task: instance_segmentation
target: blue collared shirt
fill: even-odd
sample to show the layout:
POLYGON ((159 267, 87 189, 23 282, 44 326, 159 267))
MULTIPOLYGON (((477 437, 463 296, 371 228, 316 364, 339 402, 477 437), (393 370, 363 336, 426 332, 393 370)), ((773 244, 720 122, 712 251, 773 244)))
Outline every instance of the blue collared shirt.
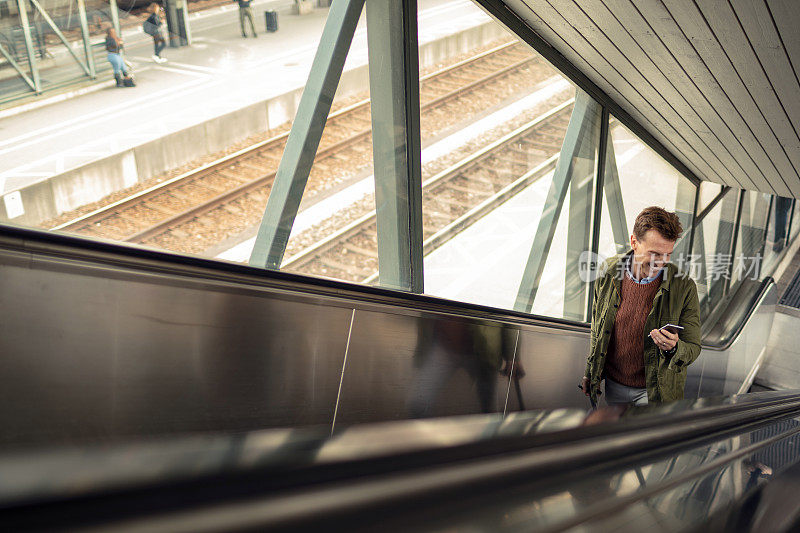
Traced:
POLYGON ((653 277, 645 277, 640 280, 636 280, 632 273, 631 266, 631 262, 634 256, 630 255, 626 264, 625 271, 628 278, 638 284, 647 284, 657 279, 661 276, 663 271, 663 266, 653 277))

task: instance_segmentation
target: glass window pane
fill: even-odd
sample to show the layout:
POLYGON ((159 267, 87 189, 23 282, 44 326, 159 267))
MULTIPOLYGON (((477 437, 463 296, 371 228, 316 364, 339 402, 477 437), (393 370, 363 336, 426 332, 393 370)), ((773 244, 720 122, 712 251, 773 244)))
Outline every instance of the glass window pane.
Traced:
POLYGON ((685 230, 674 251, 672 261, 685 270, 689 251, 682 248, 687 245, 693 213, 696 188, 692 183, 620 123, 612 117, 609 129, 610 144, 607 150, 604 196, 600 233, 599 252, 602 257, 608 257, 617 253, 624 253, 630 249, 630 237, 636 217, 644 208, 655 205, 677 214, 685 230))
POLYGON ((34 46, 37 52, 39 72, 43 90, 48 90, 79 81, 87 81, 90 77, 89 71, 93 68, 98 72, 110 72, 110 65, 105 59, 105 51, 100 42, 105 31, 102 27, 102 14, 107 5, 100 0, 90 0, 85 3, 87 36, 91 58, 88 62, 77 0, 42 0, 38 2, 41 9, 36 8, 32 2, 25 2, 31 9, 28 14, 34 46), (90 68, 89 61, 94 65, 90 68))
MULTIPOLYGON (((599 106, 592 102, 576 121, 569 155, 564 164, 572 175, 587 178, 566 184, 559 199, 548 205, 547 209, 561 208, 550 228, 541 221, 549 191, 554 187, 554 171, 574 109, 575 88, 539 55, 499 26, 490 28, 497 40, 473 58, 464 55, 463 70, 438 79, 426 78, 421 85, 422 100, 431 102, 431 111, 422 115, 423 149, 423 222, 425 293, 450 299, 508 309, 531 311, 530 304, 516 304, 536 234, 555 233, 549 240, 550 253, 538 258, 539 281, 534 292, 532 313, 585 319, 585 294, 579 286, 573 293, 572 312, 565 311, 565 266, 567 262, 567 237, 570 214, 579 211, 582 217, 590 216, 597 138, 599 134, 599 106), (438 102, 460 84, 465 86, 451 105, 438 102)), ((580 226, 588 240, 589 229, 584 220, 571 223, 580 226)), ((426 26, 420 21, 420 41, 425 40, 426 26)))
MULTIPOLYGON (((286 20, 283 32, 260 39, 243 40, 239 35, 239 18, 236 11, 214 9, 192 20, 194 44, 188 48, 167 48, 162 55, 170 61, 164 65, 152 59, 154 40, 142 32, 143 11, 129 2, 119 2, 125 56, 134 64, 141 92, 124 90, 97 91, 71 101, 64 111, 56 105, 47 108, 61 119, 75 108, 83 111, 74 117, 71 129, 90 139, 85 151, 113 158, 100 172, 90 172, 93 161, 80 161, 77 170, 68 166, 74 159, 65 157, 54 165, 63 167, 53 174, 23 167, 18 175, 5 176, 6 201, 1 206, 20 206, 16 212, 7 211, 5 220, 82 235, 237 262, 247 262, 286 143, 329 12, 327 8, 315 9, 310 15, 286 20), (30 189, 44 178, 53 182, 54 199, 30 189), (106 113, 122 118, 115 121, 104 119, 106 113), (302 30, 302 47, 294 32, 302 30)), ((361 16, 345 65, 307 184, 301 192, 299 212, 292 227, 283 262, 294 259, 375 207, 372 199, 369 78, 365 21, 361 16)), ((296 262, 289 271, 360 282, 371 266, 361 259, 356 267, 345 254, 349 251, 342 246, 329 264, 318 261, 296 262)), ((87 4, 90 31, 94 44, 102 44, 113 17, 107 2, 101 8, 87 4)), ((94 65, 100 70, 111 68, 104 50, 94 65)), ((437 59, 456 62, 455 52, 444 50, 437 59)), ((41 112, 25 118, 36 128, 41 112)), ((263 35, 264 17, 255 20, 256 30, 263 35)), ((74 20, 69 32, 75 36, 74 20)), ((61 0, 48 0, 53 7, 61 0)), ((437 28, 445 26, 441 16, 437 28)), ((110 80, 110 71, 101 75, 110 80)))
POLYGON ((746 191, 743 200, 739 233, 733 258, 731 278, 731 286, 744 279, 760 279, 763 258, 766 227, 771 195, 754 191, 746 191))
MULTIPOLYGON (((468 226, 462 217, 485 200, 487 182, 477 184, 482 192, 474 194, 475 181, 464 177, 455 185, 452 168, 469 158, 474 157, 489 144, 518 127, 530 117, 520 117, 520 108, 530 114, 558 101, 558 91, 568 87, 553 69, 475 5, 460 5, 427 9, 421 6, 418 18, 420 83, 421 156, 423 189, 422 237, 426 255, 468 226), (526 98, 537 91, 539 98, 532 104, 526 98), (442 207, 436 211, 426 208, 433 203, 442 207), (562 81, 556 91, 549 84, 562 81)), ((393 253, 392 239, 409 240, 408 229, 401 223, 381 231, 380 211, 376 212, 376 187, 389 186, 385 198, 405 198, 405 192, 392 190, 393 183, 377 183, 371 160, 373 145, 363 151, 363 164, 349 168, 353 175, 351 185, 337 194, 338 201, 327 201, 331 205, 328 217, 305 233, 290 236, 284 270, 394 288, 405 288, 385 272, 379 272, 379 253, 393 253)), ((405 124, 391 123, 392 118, 385 113, 375 119, 382 129, 403 129, 405 124)), ((424 264, 426 292, 440 295, 428 274, 428 259, 424 264)), ((489 189, 500 189, 511 181, 489 184, 489 189)), ((385 159, 377 162, 385 173, 385 159)), ((528 168, 532 162, 521 161, 524 168, 528 168)), ((391 209, 383 201, 380 209, 391 209)), ((363 122, 369 123, 370 115, 365 115, 363 122)))
POLYGON ((700 184, 700 195, 698 208, 697 210, 698 214, 707 208, 714 199, 718 196, 722 189, 722 185, 721 184, 705 181, 700 184))
MULTIPOLYGON (((483 134, 483 148, 472 154, 467 152, 462 162, 439 174, 440 183, 423 200, 423 213, 426 223, 425 291, 429 294, 464 301, 551 316, 585 320, 587 283, 578 278, 577 267, 580 255, 589 245, 595 167, 600 120, 600 107, 580 92, 579 104, 572 104, 575 91, 559 77, 550 82, 567 88, 557 93, 558 98, 528 98, 535 103, 532 109, 518 108, 518 115, 493 136, 483 134), (576 286, 565 286, 565 279, 577 279, 576 286), (575 266, 576 272, 565 273, 567 265, 575 266)), ((533 96, 542 90, 533 86, 533 96)))
POLYGON ((798 203, 796 199, 793 199, 792 202, 791 227, 791 235, 789 240, 792 241, 797 237, 800 232, 800 210, 798 207, 798 203))
MULTIPOLYGON (((6 2, 0 3, 0 22, 2 29, 0 33, 0 45, 9 57, 0 54, 0 66, 2 64, 3 82, 0 86, 0 103, 10 102, 32 94, 34 90, 34 77, 25 35, 25 26, 19 12, 16 0, 12 2, 6 2)), ((34 56, 34 63, 42 56, 42 44, 37 39, 38 35, 31 26, 30 11, 25 11, 28 18, 28 27, 31 38, 31 51, 34 56)))
MULTIPOLYGON (((59 202, 73 208, 41 225, 85 235, 189 254, 246 263, 264 211, 317 47, 313 45, 293 53, 289 38, 241 41, 238 17, 214 12, 196 20, 193 48, 167 48, 161 52, 166 64, 153 61, 154 40, 142 32, 142 18, 131 15, 121 18, 127 58, 135 64, 138 84, 146 92, 142 109, 127 121, 125 143, 137 138, 149 139, 149 143, 131 146, 119 142, 122 176, 117 180, 106 179, 96 183, 86 178, 78 183, 87 190, 72 190, 72 197, 59 202), (224 40, 214 39, 221 27, 212 27, 212 22, 225 23, 224 40), (163 101, 149 102, 146 94, 160 94, 163 101), (89 202, 97 192, 111 190, 110 194, 89 202), (97 209, 106 211, 79 218, 97 209), (175 100, 182 92, 186 102, 175 100), (248 66, 243 72, 230 73, 248 66)), ((292 233, 293 238, 333 213, 328 204, 319 205, 321 200, 352 183, 353 177, 370 158, 368 138, 352 138, 355 123, 359 132, 369 131, 368 74, 366 56, 366 36, 361 22, 343 73, 302 199, 292 233)), ((320 41, 328 11, 324 9, 298 21, 310 42, 320 41)), ((96 137, 117 135, 105 122, 100 122, 96 137)), ((133 98, 136 92, 116 91, 116 99, 133 98)), ((290 258, 296 247, 292 241, 284 258, 290 258)), ((257 31, 263 33, 264 18, 256 21, 257 31)), ((253 30, 244 22, 248 34, 253 30)))
POLYGON ((106 60, 106 52, 102 42, 105 36, 105 29, 111 22, 109 3, 101 0, 85 0, 84 6, 85 19, 76 0, 41 0, 35 3, 26 1, 21 4, 26 8, 24 14, 20 14, 16 0, 0 2, 0 45, 5 54, 0 55, 0 67, 3 71, 3 82, 0 86, 0 103, 10 102, 35 95, 34 88, 38 82, 38 88, 41 93, 65 86, 89 82, 94 75, 110 72, 111 66, 106 60))
POLYGON ((776 196, 772 196, 769 220, 769 226, 766 233, 766 242, 764 248, 764 257, 763 272, 766 274, 771 273, 776 264, 779 254, 783 251, 787 244, 789 235, 789 226, 792 215, 793 199, 776 196))
MULTIPOLYGON (((284 22, 294 30, 301 27, 307 46, 301 47, 284 31, 277 39, 239 40, 238 18, 215 12, 192 18, 194 47, 166 49, 167 66, 151 58, 153 40, 142 32, 143 12, 126 12, 131 3, 121 3, 117 14, 103 1, 88 0, 86 21, 93 48, 88 57, 80 45, 72 47, 87 66, 90 58, 104 83, 111 81, 110 64, 105 58, 104 33, 118 17, 126 56, 133 64, 143 93, 137 105, 126 105, 134 93, 98 90, 72 102, 71 134, 86 139, 80 160, 57 153, 3 173, 4 199, 0 206, 3 221, 227 261, 248 262, 295 115, 328 14, 327 7, 284 22), (95 172, 93 158, 109 158, 110 164, 95 172), (119 112, 116 121, 104 120, 109 108, 119 112), (35 185, 48 193, 32 192, 35 185)), ((513 307, 564 136, 574 106, 575 88, 542 58, 475 5, 420 3, 418 20, 423 181, 423 236, 429 295, 459 294, 464 301, 513 307), (489 221, 506 226, 488 230, 492 244, 505 232, 507 249, 518 247, 517 276, 508 289, 496 290, 494 283, 508 281, 491 271, 491 253, 482 253, 479 268, 461 259, 437 260, 456 249, 468 230, 482 232, 471 243, 487 237, 485 226, 489 221), (450 269, 471 274, 490 268, 481 281, 458 293, 440 273, 450 269), (522 223, 527 241, 511 226, 522 223)), ((367 17, 361 15, 306 184, 292 197, 300 202, 280 265, 286 271, 359 283, 378 283, 378 245, 373 157, 367 17)), ((542 280, 564 275, 568 210, 586 217, 594 181, 567 184, 559 201, 566 208, 553 219, 551 244, 561 258, 541 257, 542 280)), ((583 126, 576 126, 571 155, 564 162, 570 172, 592 177, 595 160, 598 107, 593 103, 583 126)), ((68 42, 75 44, 86 32, 74 17, 52 19, 68 42)), ((48 78, 48 84, 72 81, 82 62, 73 60, 48 78)), ((32 127, 57 127, 41 112, 23 115, 32 127)), ((44 8, 60 13, 76 0, 46 0, 44 8)), ((64 45, 51 31, 43 42, 48 50, 64 45)), ((536 307, 556 301, 563 307, 563 289, 559 301, 538 297, 536 307)), ((34 137, 30 154, 20 152, 20 162, 38 149, 34 137)))
POLYGON ((706 318, 716 303, 720 301, 724 293, 726 283, 730 278, 730 271, 732 264, 732 252, 731 248, 739 191, 729 190, 722 199, 697 226, 692 253, 693 263, 690 273, 697 283, 701 309, 701 319, 706 318))

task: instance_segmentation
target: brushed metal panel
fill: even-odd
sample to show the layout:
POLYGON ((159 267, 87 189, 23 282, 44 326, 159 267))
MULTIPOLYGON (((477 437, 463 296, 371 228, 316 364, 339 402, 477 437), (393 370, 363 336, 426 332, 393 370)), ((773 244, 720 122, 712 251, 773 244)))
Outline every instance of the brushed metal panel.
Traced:
POLYGON ((697 360, 687 368, 687 376, 684 391, 684 399, 696 399, 700 397, 700 392, 702 385, 702 380, 703 370, 705 363, 705 357, 702 357, 702 351, 697 360))
POLYGON ((800 345, 797 341, 797 333, 800 329, 800 317, 787 314, 783 312, 777 312, 770 333, 765 361, 756 378, 757 382, 779 390, 796 388, 800 387, 800 345))
MULTIPOLYGON (((698 396, 730 395, 738 392, 748 374, 757 362, 761 351, 765 349, 770 338, 777 300, 777 291, 774 284, 765 297, 763 302, 750 318, 735 341, 727 350, 719 351, 703 349, 698 357, 702 359, 702 373, 699 383, 698 396)), ((689 368, 698 366, 699 360, 689 368)))
POLYGON ((271 297, 268 292, 213 285, 185 278, 156 283, 148 276, 109 270, 109 274, 48 269, 42 260, 35 269, 4 260, 0 270, 0 306, 5 312, 0 325, 0 408, 3 430, 0 442, 74 441, 187 431, 247 430, 273 426, 331 423, 351 312, 347 307, 325 306, 271 297))
POLYGON ((467 319, 445 318, 438 315, 422 314, 416 316, 386 312, 357 309, 339 401, 336 427, 369 421, 392 420, 433 416, 445 416, 486 412, 503 412, 509 379, 501 375, 495 365, 477 355, 471 344, 478 328, 500 328, 506 338, 506 357, 513 357, 513 341, 517 332, 495 324, 485 325, 467 319))
MULTIPOLYGON (((589 401, 577 387, 585 371, 587 358, 589 351, 589 333, 580 333, 540 328, 521 329, 517 350, 516 364, 521 365, 526 375, 519 380, 520 390, 525 409, 549 409, 569 407, 589 408, 589 401)), ((518 396, 512 384, 509 400, 508 412, 520 409, 518 396)))

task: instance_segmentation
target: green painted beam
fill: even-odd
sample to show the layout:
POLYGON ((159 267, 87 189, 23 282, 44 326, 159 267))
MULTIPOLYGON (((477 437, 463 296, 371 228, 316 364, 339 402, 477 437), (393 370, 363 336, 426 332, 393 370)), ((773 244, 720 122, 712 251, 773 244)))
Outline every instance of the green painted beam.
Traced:
POLYGON ((282 156, 250 259, 250 265, 274 269, 279 269, 307 182, 344 65, 365 0, 336 0, 332 4, 300 103, 282 156))
POLYGON ((531 312, 555 233, 559 217, 572 179, 593 180, 594 160, 591 161, 591 168, 587 173, 585 163, 587 153, 595 153, 598 142, 601 112, 600 105, 585 93, 577 89, 576 99, 559 158, 537 228, 520 285, 514 309, 518 311, 531 312))
POLYGON ((373 152, 378 240, 379 282, 381 286, 407 290, 417 293, 423 293, 423 254, 420 125, 417 16, 417 0, 366 0, 373 152))

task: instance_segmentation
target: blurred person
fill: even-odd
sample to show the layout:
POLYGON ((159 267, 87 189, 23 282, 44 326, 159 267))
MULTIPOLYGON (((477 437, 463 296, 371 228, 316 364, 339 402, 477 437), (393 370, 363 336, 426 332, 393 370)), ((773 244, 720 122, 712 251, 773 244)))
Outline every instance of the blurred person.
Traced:
MULTIPOLYGON (((496 387, 499 374, 510 376, 514 360, 514 347, 513 332, 505 328, 483 325, 466 325, 443 320, 436 320, 429 323, 423 322, 414 356, 417 371, 408 395, 406 405, 410 418, 432 417, 439 396, 453 376, 460 370, 464 370, 473 383, 481 412, 486 413, 497 412, 496 387)), ((514 377, 517 381, 526 375, 518 361, 514 369, 514 377)))
POLYGON ((151 3, 148 8, 150 14, 143 24, 143 31, 152 37, 154 45, 154 54, 151 58, 157 63, 162 63, 168 60, 161 57, 161 53, 166 46, 166 40, 164 36, 162 11, 160 5, 156 3, 151 3))
POLYGON ((606 403, 612 405, 628 403, 638 405, 682 399, 688 366, 698 357, 700 350, 700 327, 698 294, 695 282, 669 261, 675 245, 683 230, 676 214, 655 206, 646 208, 637 216, 630 240, 632 249, 626 253, 609 258, 595 281, 591 325, 590 350, 581 388, 595 402, 600 392, 600 382, 605 380, 606 403), (661 328, 669 324, 683 326, 682 330, 672 332, 661 328))
POLYGON ((236 0, 239 8, 239 16, 241 32, 243 38, 247 38, 247 35, 245 25, 245 19, 248 20, 254 38, 257 37, 251 5, 251 0, 236 0))
POLYGON ((107 51, 107 60, 111 63, 117 87, 125 87, 124 80, 129 76, 123 59, 121 55, 121 51, 123 47, 123 43, 122 39, 118 37, 114 28, 110 27, 106 31, 105 47, 107 51))

